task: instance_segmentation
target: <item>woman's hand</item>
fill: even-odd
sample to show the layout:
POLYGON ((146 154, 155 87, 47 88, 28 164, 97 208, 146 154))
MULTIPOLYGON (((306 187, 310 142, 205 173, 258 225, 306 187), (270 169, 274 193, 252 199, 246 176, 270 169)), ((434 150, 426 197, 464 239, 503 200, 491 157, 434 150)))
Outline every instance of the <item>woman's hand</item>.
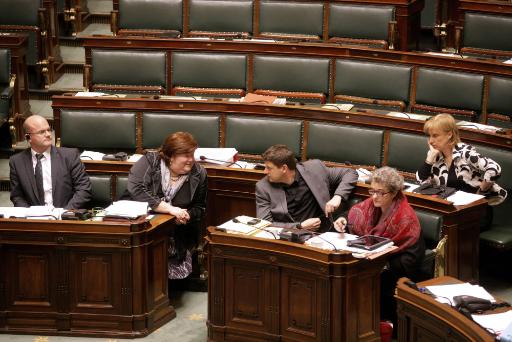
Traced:
POLYGON ((434 164, 436 160, 438 155, 439 155, 440 151, 435 149, 429 143, 429 150, 427 153, 426 163, 433 165, 434 164))
POLYGON ((491 188, 494 183, 495 182, 482 181, 482 183, 480 185, 479 191, 482 192, 486 192, 491 188))
POLYGON ((337 231, 341 233, 346 233, 347 219, 343 217, 339 217, 334 223, 334 227, 337 231))
POLYGON ((178 207, 170 206, 170 214, 176 217, 176 223, 179 224, 185 224, 190 220, 190 216, 187 210, 178 207))

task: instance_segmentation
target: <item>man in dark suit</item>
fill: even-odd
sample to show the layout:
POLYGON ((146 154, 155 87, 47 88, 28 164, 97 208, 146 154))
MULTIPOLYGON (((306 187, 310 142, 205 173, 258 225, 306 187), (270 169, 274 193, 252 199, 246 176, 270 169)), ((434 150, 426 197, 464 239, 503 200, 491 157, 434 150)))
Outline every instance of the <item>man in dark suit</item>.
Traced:
POLYGON ((258 218, 271 221, 273 226, 284 227, 288 228, 293 227, 315 230, 326 227, 329 221, 323 219, 339 209, 342 200, 347 200, 358 178, 357 171, 347 168, 328 168, 319 160, 310 160, 303 163, 297 163, 294 154, 284 145, 273 145, 262 154, 264 160, 266 177, 259 181, 256 185, 256 206, 258 218), (330 189, 335 189, 333 197, 330 196, 330 189), (321 227, 322 220, 325 224, 321 227))
POLYGON ((58 208, 75 209, 84 208, 86 204, 91 198, 91 183, 80 160, 77 149, 59 148, 52 146, 52 136, 51 129, 46 119, 37 115, 33 115, 25 120, 24 125, 25 136, 31 147, 11 157, 9 162, 10 168, 11 200, 16 207, 25 207, 39 205, 53 206, 58 208))

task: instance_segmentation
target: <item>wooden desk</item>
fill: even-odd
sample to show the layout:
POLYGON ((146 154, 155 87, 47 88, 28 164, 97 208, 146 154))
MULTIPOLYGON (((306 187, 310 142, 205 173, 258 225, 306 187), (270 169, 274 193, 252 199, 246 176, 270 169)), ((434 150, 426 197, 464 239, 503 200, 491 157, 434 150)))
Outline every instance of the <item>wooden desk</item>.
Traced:
POLYGON ((166 215, 158 215, 150 221, 128 222, 49 221, 18 219, 0 219, 0 257, 2 264, 0 271, 0 333, 17 333, 85 336, 104 336, 130 338, 146 336, 176 316, 174 309, 169 303, 167 291, 167 262, 168 234, 173 225, 173 217, 166 215))
MULTIPOLYGON (((447 274, 467 281, 479 281, 479 219, 486 211, 486 201, 481 200, 462 207, 455 207, 449 202, 445 200, 413 193, 406 193, 409 203, 415 208, 433 212, 443 216, 442 236, 448 236, 445 264, 445 270, 447 274)), ((216 226, 238 215, 243 215, 255 216, 255 183, 265 175, 262 171, 210 166, 207 165, 208 179, 208 198, 206 216, 206 226, 216 226)), ((112 191, 115 195, 115 183, 118 176, 126 176, 132 163, 124 162, 84 161, 88 174, 111 174, 113 182, 112 191)), ((357 196, 368 197, 368 184, 358 183, 353 193, 357 196)))
MULTIPOLYGON (((445 304, 440 303, 430 296, 422 293, 405 285, 406 278, 401 278, 398 283, 396 293, 396 297, 398 305, 398 341, 475 341, 482 342, 486 341, 491 342, 496 340, 491 334, 474 322, 463 315, 453 308, 445 304)), ((421 287, 433 285, 460 283, 460 280, 450 277, 442 277, 430 280, 417 284, 421 287)))
POLYGON ((373 260, 355 259, 347 252, 336 253, 279 240, 270 240, 218 232, 214 227, 209 227, 207 237, 208 269, 209 273, 208 312, 208 341, 376 341, 380 341, 379 316, 380 272, 386 261, 384 256, 373 260))

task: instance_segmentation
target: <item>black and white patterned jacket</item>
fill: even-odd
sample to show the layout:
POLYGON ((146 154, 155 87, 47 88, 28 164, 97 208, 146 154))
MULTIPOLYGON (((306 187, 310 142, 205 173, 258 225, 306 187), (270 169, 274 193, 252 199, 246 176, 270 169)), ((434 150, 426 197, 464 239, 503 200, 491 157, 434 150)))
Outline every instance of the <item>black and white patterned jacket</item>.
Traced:
MULTIPOLYGON (((473 146, 463 143, 459 143, 453 148, 452 162, 455 168, 455 173, 457 177, 472 187, 479 188, 483 181, 494 182, 498 179, 501 173, 501 166, 493 160, 479 154, 473 146)), ((417 179, 423 183, 431 182, 435 185, 443 185, 447 184, 449 170, 447 166, 443 155, 440 152, 431 168, 430 178, 421 180, 417 172, 417 179)), ((507 196, 507 191, 501 187, 496 182, 486 193, 479 192, 487 198, 489 205, 496 205, 503 202, 507 196)))

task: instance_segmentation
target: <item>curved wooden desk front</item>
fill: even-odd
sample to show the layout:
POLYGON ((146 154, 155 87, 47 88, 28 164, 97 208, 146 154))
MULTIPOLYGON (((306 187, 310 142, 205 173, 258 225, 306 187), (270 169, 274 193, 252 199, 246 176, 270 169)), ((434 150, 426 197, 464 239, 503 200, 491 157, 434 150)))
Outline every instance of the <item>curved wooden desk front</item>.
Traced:
MULTIPOLYGON (((440 303, 430 296, 422 293, 404 284, 407 278, 401 278, 398 282, 396 293, 398 308, 398 333, 399 341, 459 341, 488 342, 496 341, 494 337, 484 329, 474 322, 464 316, 455 309, 445 304, 440 303)), ((446 276, 429 280, 418 284, 419 287, 423 286, 449 284, 460 283, 461 281, 454 278, 446 276)))
POLYGON ((220 232, 209 226, 207 236, 208 269, 209 273, 208 310, 208 341, 380 341, 379 323, 380 309, 380 273, 387 257, 382 256, 372 260, 356 259, 348 252, 331 252, 285 241, 264 239, 220 232))
POLYGON ((151 221, 125 222, 55 221, 19 219, 0 219, 0 259, 2 263, 0 270, 0 333, 17 333, 85 336, 104 336, 130 338, 146 336, 176 316, 174 308, 169 305, 167 281, 167 261, 168 235, 173 226, 173 217, 168 215, 157 215, 151 221))

